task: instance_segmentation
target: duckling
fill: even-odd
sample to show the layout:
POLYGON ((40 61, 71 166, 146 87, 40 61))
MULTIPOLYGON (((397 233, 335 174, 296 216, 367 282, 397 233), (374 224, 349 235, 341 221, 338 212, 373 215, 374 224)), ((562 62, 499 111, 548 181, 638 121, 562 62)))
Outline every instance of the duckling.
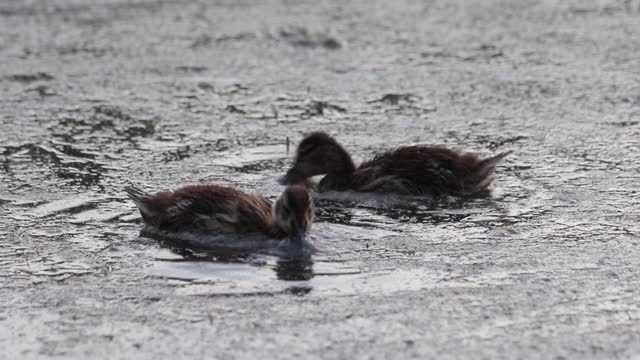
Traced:
POLYGON ((313 176, 326 174, 317 186, 318 191, 348 191, 386 193, 409 195, 473 195, 486 192, 494 177, 493 173, 498 162, 512 152, 508 151, 489 158, 481 158, 478 154, 451 149, 438 145, 418 145, 401 147, 378 155, 356 167, 350 155, 334 138, 322 132, 314 132, 305 137, 299 145, 293 165, 279 181, 282 184, 298 184, 313 176))
POLYGON ((296 185, 288 186, 274 203, 263 197, 248 194, 233 188, 216 185, 189 185, 170 191, 165 191, 154 194, 149 194, 135 187, 127 187, 125 191, 139 209, 145 226, 143 232, 163 234, 168 237, 179 239, 205 235, 243 235, 258 234, 260 239, 289 239, 290 250, 302 250, 306 236, 310 230, 314 219, 314 209, 313 202, 306 188, 296 185))

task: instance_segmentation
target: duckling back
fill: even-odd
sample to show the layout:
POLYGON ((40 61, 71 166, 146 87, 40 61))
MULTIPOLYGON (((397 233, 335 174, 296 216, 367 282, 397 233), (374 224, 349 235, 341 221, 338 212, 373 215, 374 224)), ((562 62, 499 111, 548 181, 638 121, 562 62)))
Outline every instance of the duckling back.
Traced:
POLYGON ((371 160, 362 164, 353 175, 350 186, 353 190, 367 192, 391 193, 411 195, 430 195, 435 196, 448 194, 455 195, 467 195, 485 191, 493 179, 493 172, 498 162, 510 153, 506 152, 490 158, 482 159, 475 153, 464 153, 441 146, 408 146, 376 156, 371 160))

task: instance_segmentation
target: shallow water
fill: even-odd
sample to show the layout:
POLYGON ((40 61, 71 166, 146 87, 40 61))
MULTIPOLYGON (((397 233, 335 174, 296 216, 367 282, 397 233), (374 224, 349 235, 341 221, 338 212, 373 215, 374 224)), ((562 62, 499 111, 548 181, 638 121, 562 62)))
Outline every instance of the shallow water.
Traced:
POLYGON ((333 3, 162 1, 105 1, 98 4, 58 0, 0 4, 0 294, 0 358, 155 358, 178 354, 191 358, 308 357, 353 358, 427 357, 626 358, 640 354, 640 310, 636 300, 640 289, 640 205, 638 187, 640 138, 639 43, 633 35, 640 17, 637 1, 414 1, 333 3), (143 225, 122 189, 131 183, 150 190, 170 189, 182 184, 212 182, 236 187, 274 199, 282 190, 275 180, 283 174, 303 133, 320 129, 335 135, 359 163, 378 151, 405 144, 436 143, 490 154, 514 150, 499 166, 490 197, 440 200, 327 193, 316 197, 317 219, 310 238, 319 251, 306 262, 288 262, 273 254, 230 254, 172 247, 138 235, 143 225))

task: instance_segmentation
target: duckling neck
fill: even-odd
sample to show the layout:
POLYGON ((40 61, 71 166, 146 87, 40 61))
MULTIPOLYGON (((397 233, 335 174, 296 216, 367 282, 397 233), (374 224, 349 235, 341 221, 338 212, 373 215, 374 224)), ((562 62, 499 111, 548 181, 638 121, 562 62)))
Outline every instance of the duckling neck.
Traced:
POLYGON ((344 190, 348 188, 351 181, 356 170, 356 167, 350 155, 344 149, 340 148, 341 152, 342 161, 340 161, 338 165, 321 180, 318 186, 320 191, 337 190, 344 190))
POLYGON ((354 167, 338 172, 333 172, 326 175, 320 182, 318 186, 320 191, 327 191, 331 190, 342 191, 348 189, 353 177, 355 171, 355 167, 351 164, 354 167))

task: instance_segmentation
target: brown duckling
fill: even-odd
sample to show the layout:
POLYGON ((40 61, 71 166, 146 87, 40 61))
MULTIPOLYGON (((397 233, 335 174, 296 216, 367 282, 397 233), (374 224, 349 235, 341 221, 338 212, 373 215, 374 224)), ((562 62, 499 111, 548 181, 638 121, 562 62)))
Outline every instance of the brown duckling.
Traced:
POLYGON ((510 153, 510 151, 501 153, 495 156, 482 159, 478 154, 451 149, 438 145, 423 145, 405 146, 380 154, 356 167, 350 155, 334 138, 322 132, 314 132, 304 138, 298 147, 294 164, 279 181, 283 184, 298 184, 313 176, 326 174, 318 185, 318 191, 347 191, 389 193, 409 195, 471 195, 486 192, 494 177, 493 172, 498 162, 510 153))
POLYGON ((200 236, 231 235, 258 235, 258 239, 289 239, 290 250, 302 250, 306 237, 313 223, 314 213, 313 201, 305 187, 294 185, 288 186, 274 203, 263 197, 248 194, 233 188, 215 185, 189 185, 170 191, 165 191, 151 195, 135 187, 129 187, 124 190, 140 210, 145 226, 143 232, 162 235, 169 238, 186 239, 200 236))

